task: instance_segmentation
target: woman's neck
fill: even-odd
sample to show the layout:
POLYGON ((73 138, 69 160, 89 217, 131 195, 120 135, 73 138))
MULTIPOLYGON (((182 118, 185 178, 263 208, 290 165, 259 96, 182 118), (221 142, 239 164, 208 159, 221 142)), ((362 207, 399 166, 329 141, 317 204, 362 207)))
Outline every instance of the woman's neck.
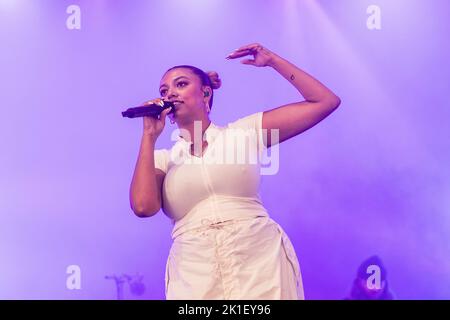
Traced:
POLYGON ((198 119, 194 121, 184 124, 179 124, 178 127, 180 130, 180 136, 185 140, 191 143, 198 143, 202 145, 204 133, 210 125, 211 123, 210 119, 207 118, 203 119, 198 119))

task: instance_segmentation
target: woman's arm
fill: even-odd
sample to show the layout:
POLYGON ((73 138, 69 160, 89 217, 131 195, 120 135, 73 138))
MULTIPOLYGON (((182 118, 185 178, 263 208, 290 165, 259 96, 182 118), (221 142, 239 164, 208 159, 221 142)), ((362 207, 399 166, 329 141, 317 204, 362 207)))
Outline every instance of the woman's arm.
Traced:
POLYGON ((264 141, 268 147, 276 143, 280 143, 305 131, 318 123, 334 111, 340 104, 340 99, 334 93, 313 77, 286 60, 276 55, 269 65, 273 68, 292 84, 298 90, 305 100, 294 103, 287 104, 263 113, 263 129, 267 129, 267 141, 264 141), (271 129, 279 129, 279 141, 272 141, 270 133, 271 129))
POLYGON ((139 154, 132 180, 130 190, 130 205, 135 214, 140 217, 150 217, 157 213, 161 208, 161 187, 165 176, 164 172, 159 169, 155 169, 154 155, 155 145, 155 139, 150 135, 144 134, 142 137, 139 154))
MULTIPOLYGON (((156 140, 161 133, 165 125, 165 119, 171 108, 162 111, 161 116, 157 119, 150 117, 143 117, 143 122, 144 128, 138 157, 130 188, 130 205, 135 214, 140 217, 150 217, 157 213, 161 208, 162 204, 161 195, 162 185, 166 174, 161 170, 155 168, 155 164, 154 153, 156 140)), ((160 103, 162 99, 158 98, 143 103, 143 105, 149 105, 155 103, 160 103)))
POLYGON ((265 66, 269 66, 273 68, 292 84, 299 92, 305 100, 294 103, 287 104, 263 113, 263 129, 267 129, 268 135, 264 142, 269 147, 274 144, 284 141, 299 134, 315 125, 334 111, 340 104, 340 99, 334 93, 313 77, 291 63, 258 44, 254 44, 242 47, 230 54, 227 58, 236 58, 251 54, 254 56, 254 60, 246 59, 240 62, 260 67, 265 66), (278 141, 271 141, 271 129, 279 129, 279 137, 278 141))

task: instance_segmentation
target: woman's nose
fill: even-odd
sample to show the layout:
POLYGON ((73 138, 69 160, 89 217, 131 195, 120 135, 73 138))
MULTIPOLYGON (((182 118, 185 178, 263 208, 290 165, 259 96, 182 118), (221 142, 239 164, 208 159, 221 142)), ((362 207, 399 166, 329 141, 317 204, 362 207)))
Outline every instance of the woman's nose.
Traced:
POLYGON ((176 97, 177 97, 177 95, 174 91, 170 90, 168 93, 167 98, 168 96, 168 100, 169 99, 176 97))

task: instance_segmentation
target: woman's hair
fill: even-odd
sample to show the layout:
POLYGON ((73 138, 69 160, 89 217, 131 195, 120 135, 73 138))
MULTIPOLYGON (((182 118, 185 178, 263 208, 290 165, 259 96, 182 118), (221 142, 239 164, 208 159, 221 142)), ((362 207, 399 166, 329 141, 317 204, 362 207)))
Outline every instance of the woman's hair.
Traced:
POLYGON ((196 67, 189 65, 177 65, 167 70, 166 73, 170 71, 171 70, 179 68, 186 68, 190 70, 200 79, 201 85, 208 86, 212 89, 211 97, 210 98, 209 103, 210 109, 212 109, 214 92, 215 89, 219 89, 221 85, 221 80, 219 77, 217 72, 211 71, 204 72, 204 71, 196 67))

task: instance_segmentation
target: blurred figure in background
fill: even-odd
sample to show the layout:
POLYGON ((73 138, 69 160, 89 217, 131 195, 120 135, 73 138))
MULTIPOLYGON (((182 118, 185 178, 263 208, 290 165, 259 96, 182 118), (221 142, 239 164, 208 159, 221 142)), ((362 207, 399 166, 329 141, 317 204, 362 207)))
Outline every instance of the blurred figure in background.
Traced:
POLYGON ((394 296, 390 290, 387 279, 387 271, 381 260, 378 256, 374 255, 362 262, 357 271, 357 274, 352 286, 351 291, 349 296, 344 299, 348 300, 393 300, 394 296))

